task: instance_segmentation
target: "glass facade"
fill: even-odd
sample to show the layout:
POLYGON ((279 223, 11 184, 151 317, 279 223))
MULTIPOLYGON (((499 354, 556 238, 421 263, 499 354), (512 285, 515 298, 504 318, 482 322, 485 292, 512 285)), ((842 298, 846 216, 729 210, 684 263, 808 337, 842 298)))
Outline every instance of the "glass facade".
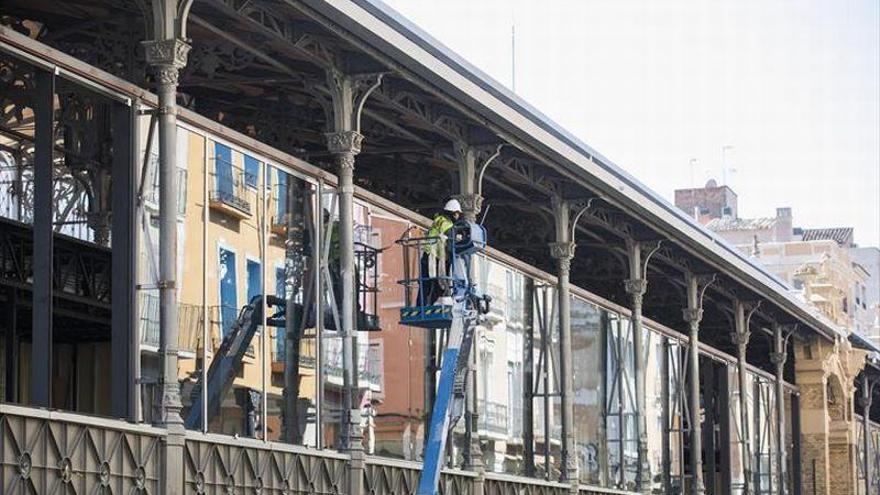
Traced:
POLYGON ((604 416, 605 402, 603 371, 605 339, 604 323, 606 319, 605 312, 596 306, 581 299, 574 297, 571 302, 572 321, 571 326, 574 399, 573 397, 575 438, 580 482, 604 487, 607 480, 608 459, 606 453, 604 416))
POLYGON ((557 308, 557 294, 554 286, 535 281, 532 297, 532 324, 526 348, 527 362, 531 362, 531 385, 526 400, 531 404, 531 413, 529 417, 532 427, 532 433, 525 439, 534 457, 527 466, 527 473, 550 480, 559 475, 561 427, 558 369, 559 343, 557 308))
POLYGON ((316 312, 316 271, 319 264, 314 238, 316 234, 316 185, 269 165, 266 169, 265 203, 266 213, 264 288, 277 298, 276 305, 267 312, 267 331, 265 335, 268 363, 266 427, 268 439, 316 447, 318 439, 317 419, 318 415, 316 312), (272 318, 281 311, 286 318, 272 318))
POLYGON ((621 489, 626 489, 635 485, 638 462, 638 443, 635 412, 636 402, 633 330, 629 319, 612 312, 606 312, 606 326, 605 371, 603 375, 605 380, 606 451, 608 462, 608 484, 621 489))
POLYGON ((474 266, 478 284, 492 299, 490 310, 483 322, 477 327, 475 336, 476 342, 478 375, 476 408, 479 415, 476 434, 478 435, 486 470, 515 474, 523 474, 525 467, 523 463, 524 365, 524 333, 529 316, 525 311, 525 278, 522 274, 495 261, 480 256, 474 266))
MULTIPOLYGON (((203 412, 202 389, 197 387, 212 353, 215 339, 205 338, 212 330, 212 324, 216 323, 219 336, 223 323, 219 285, 215 282, 215 293, 206 293, 206 270, 209 262, 216 281, 224 267, 221 277, 229 288, 237 288, 239 277, 244 277, 244 265, 240 276, 235 267, 236 253, 214 244, 211 256, 207 256, 206 215, 208 211, 205 190, 206 170, 205 163, 209 158, 208 141, 203 135, 178 127, 177 138, 178 195, 179 203, 178 212, 177 251, 188 255, 181 256, 177 267, 179 351, 178 364, 178 380, 181 386, 182 416, 188 428, 201 429, 202 425, 196 420, 193 408, 203 412), (216 307, 213 315, 209 312, 208 301, 216 307)), ((139 236, 138 293, 139 314, 138 325, 141 342, 141 393, 140 416, 146 422, 153 422, 160 415, 161 392, 159 385, 161 359, 158 353, 160 341, 159 266, 159 225, 158 149, 156 125, 150 133, 150 119, 144 116, 141 127, 143 148, 140 153, 149 157, 143 176, 152 178, 145 188, 142 215, 137 219, 139 236)), ((237 292, 228 289, 223 296, 238 296, 237 292)), ((233 318, 226 311, 226 322, 233 318)))
POLYGON ((432 372, 426 367, 431 331, 399 325, 400 310, 404 305, 404 290, 398 281, 404 278, 404 250, 396 241, 405 235, 413 226, 410 222, 392 213, 364 205, 363 215, 366 227, 358 230, 360 243, 380 249, 374 262, 368 261, 366 251, 360 258, 362 266, 360 274, 361 283, 366 289, 360 303, 363 314, 376 314, 380 331, 365 331, 360 334, 365 337, 365 380, 369 385, 369 401, 365 401, 366 430, 365 446, 369 454, 408 460, 421 460, 423 444, 425 440, 427 390, 424 383, 431 381, 432 372), (375 270, 371 271, 369 264, 375 264, 375 270))

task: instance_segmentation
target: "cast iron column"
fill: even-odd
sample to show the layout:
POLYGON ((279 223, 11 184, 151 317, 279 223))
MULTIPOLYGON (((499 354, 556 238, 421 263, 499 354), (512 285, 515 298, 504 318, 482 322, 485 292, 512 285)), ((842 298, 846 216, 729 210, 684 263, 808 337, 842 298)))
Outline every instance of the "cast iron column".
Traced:
POLYGON ((354 179, 355 157, 361 151, 360 116, 364 101, 381 83, 382 75, 351 76, 331 67, 327 72, 327 86, 332 112, 332 129, 326 135, 328 150, 333 156, 337 166, 339 206, 339 242, 340 276, 342 287, 342 300, 339 309, 342 330, 343 374, 344 389, 343 396, 343 407, 342 450, 350 455, 348 466, 348 491, 353 494, 361 493, 365 458, 361 423, 356 316, 356 282, 354 240, 354 179))
MULTIPOLYGON (((467 451, 465 457, 466 463, 465 468, 478 474, 475 480, 475 493, 482 493, 483 489, 485 466, 481 449, 478 429, 479 425, 479 419, 477 379, 477 344, 479 340, 479 326, 474 331, 468 358, 468 371, 469 378, 466 383, 466 431, 467 451)), ((476 160, 476 151, 465 143, 457 142, 453 144, 456 159, 458 163, 458 194, 454 196, 461 204, 463 218, 471 222, 476 222, 482 207, 483 197, 477 193, 476 160)), ((475 267, 473 263, 469 267, 469 278, 473 281, 475 274, 475 267)))
POLYGON ((735 325, 734 340, 737 346, 737 374, 739 389, 739 398, 740 408, 739 413, 741 454, 743 470, 743 495, 749 495, 753 492, 752 488, 750 446, 749 421, 747 409, 747 371, 746 367, 747 349, 751 334, 746 313, 746 303, 737 299, 734 303, 734 321, 735 325))
POLYGON ((160 280, 159 284, 160 300, 160 323, 161 333, 160 352, 163 362, 162 389, 162 409, 160 423, 166 425, 182 425, 180 392, 177 378, 178 368, 178 343, 179 339, 177 290, 176 286, 178 189, 177 172, 177 115, 176 94, 179 70, 185 66, 189 46, 182 38, 145 42, 147 62, 153 70, 158 86, 159 106, 158 110, 159 150, 160 237, 159 248, 160 280))
POLYGON ((871 483, 871 461, 869 425, 869 419, 872 402, 872 389, 873 385, 864 371, 862 381, 863 407, 862 418, 863 428, 863 441, 864 463, 865 485, 865 494, 870 493, 871 483))
POLYGON ((631 318, 634 348, 636 411, 635 416, 637 443, 637 459, 636 488, 640 493, 649 493, 651 484, 650 475, 647 459, 647 437, 645 415, 646 406, 645 383, 645 359, 642 314, 643 298, 648 285, 642 258, 642 245, 637 242, 628 242, 630 278, 623 281, 626 293, 631 296, 631 318))
MULTIPOLYGON (((328 150, 333 154, 337 166, 339 203, 339 227, 340 273, 342 288, 342 302, 339 310, 343 337, 343 371, 345 391, 343 395, 343 406, 347 423, 343 429, 342 448, 352 456, 352 469, 362 467, 364 453, 363 449, 359 397, 358 354, 355 321, 355 280, 353 175, 356 155, 360 152, 363 136, 355 131, 349 130, 327 134, 328 150)), ((360 471, 349 472, 355 482, 354 477, 360 478, 360 471)), ((352 493, 360 492, 352 489, 352 493)))
POLYGON ((777 323, 773 325, 774 335, 774 351, 771 355, 771 361, 775 366, 775 387, 778 437, 777 441, 778 487, 778 494, 785 495, 785 470, 786 466, 785 453, 785 419, 784 396, 784 369, 787 358, 787 337, 784 333, 782 325, 777 323))
POLYGON ((186 41, 186 17, 192 0, 155 0, 150 3, 151 11, 144 13, 152 19, 147 23, 154 39, 144 42, 146 61, 153 71, 158 92, 159 168, 160 209, 159 232, 160 353, 163 367, 160 379, 162 391, 161 408, 158 423, 168 429, 165 441, 163 484, 165 493, 180 493, 183 485, 183 458, 185 439, 185 431, 181 413, 182 408, 178 378, 178 347, 179 343, 177 277, 177 219, 178 215, 177 130, 177 107, 176 100, 179 72, 186 64, 190 46, 186 41))
POLYGON ((702 302, 705 286, 712 281, 703 277, 688 273, 686 277, 688 306, 683 311, 683 318, 689 325, 689 357, 690 391, 689 397, 690 409, 691 444, 690 448, 692 477, 693 481, 691 492, 695 495, 701 495, 705 490, 702 469, 702 439, 700 405, 699 348, 699 335, 700 323, 703 315, 702 302))
POLYGON ((570 296, 570 273, 571 261, 575 254, 576 244, 571 240, 570 227, 570 206, 567 202, 556 199, 553 204, 556 224, 556 241, 550 245, 551 256, 557 261, 557 287, 560 347, 560 391, 562 430, 561 459, 561 481, 572 483, 575 488, 578 479, 576 454, 574 446, 573 407, 573 383, 570 296))

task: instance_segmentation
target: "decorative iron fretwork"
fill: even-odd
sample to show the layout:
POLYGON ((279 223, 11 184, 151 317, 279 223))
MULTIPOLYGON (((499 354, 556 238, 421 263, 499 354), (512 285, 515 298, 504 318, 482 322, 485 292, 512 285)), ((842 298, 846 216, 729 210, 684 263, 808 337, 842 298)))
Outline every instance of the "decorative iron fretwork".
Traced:
POLYGON ((143 22, 133 16, 125 16, 120 18, 110 18, 101 22, 83 23, 81 29, 67 29, 57 33, 50 31, 42 41, 74 57, 102 70, 136 84, 144 84, 146 72, 146 66, 140 42, 144 39, 143 22))
POLYGON ((115 493, 157 493, 161 473, 160 455, 161 431, 146 433, 147 428, 133 427, 122 421, 100 420, 100 427, 93 421, 86 423, 64 420, 51 419, 48 412, 12 406, 0 405, 0 441, 5 447, 0 452, 0 477, 4 484, 0 488, 3 493, 91 493, 111 491, 115 493))
POLYGON ((249 66, 254 60, 254 54, 241 47, 225 40, 213 39, 209 40, 201 40, 193 44, 188 56, 188 62, 182 72, 182 79, 198 75, 203 76, 210 80, 216 79, 223 73, 237 72, 249 66))
POLYGON ((346 458, 338 455, 327 456, 316 453, 308 454, 273 448, 272 444, 254 445, 243 445, 236 442, 218 443, 192 438, 187 438, 183 462, 185 471, 183 492, 200 494, 211 493, 318 493, 343 495, 346 491, 346 458))

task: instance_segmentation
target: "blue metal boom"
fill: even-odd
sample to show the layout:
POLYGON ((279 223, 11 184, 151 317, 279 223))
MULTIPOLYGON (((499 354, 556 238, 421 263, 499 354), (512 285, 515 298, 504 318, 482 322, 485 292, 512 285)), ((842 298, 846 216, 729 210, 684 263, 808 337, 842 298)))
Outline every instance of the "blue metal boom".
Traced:
POLYGON ((422 472, 417 492, 418 495, 434 495, 437 491, 440 472, 442 467, 448 433, 454 424, 451 412, 462 408, 452 408, 453 400, 462 400, 464 395, 453 397, 457 377, 462 370, 460 359, 462 344, 465 339, 465 334, 473 331, 473 318, 469 318, 468 300, 465 296, 455 301, 452 312, 453 318, 447 348, 442 352, 440 377, 431 415, 428 440, 426 445, 422 472))
MULTIPOLYGON (((448 434, 462 414, 465 397, 467 364, 474 329, 480 314, 488 311, 489 298, 481 294, 476 286, 470 279, 472 256, 485 247, 485 232, 481 226, 473 223, 459 222, 453 229, 450 237, 452 261, 451 268, 452 310, 444 311, 445 315, 452 314, 448 324, 449 331, 447 344, 441 356, 440 376, 431 415, 422 471, 416 495, 433 495, 437 494, 448 434)), ((427 328, 437 328, 424 322, 420 326, 427 328)), ((415 308, 417 312, 424 313, 424 308, 415 308)))

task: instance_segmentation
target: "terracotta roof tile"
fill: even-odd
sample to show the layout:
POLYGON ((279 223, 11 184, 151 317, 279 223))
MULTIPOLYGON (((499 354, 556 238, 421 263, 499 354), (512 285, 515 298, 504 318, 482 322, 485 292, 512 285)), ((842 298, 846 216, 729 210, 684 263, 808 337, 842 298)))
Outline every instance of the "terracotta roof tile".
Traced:
POLYGON ((804 229, 803 234, 803 241, 828 240, 833 240, 842 245, 848 245, 852 243, 853 231, 853 227, 840 227, 836 228, 828 228, 804 229))

